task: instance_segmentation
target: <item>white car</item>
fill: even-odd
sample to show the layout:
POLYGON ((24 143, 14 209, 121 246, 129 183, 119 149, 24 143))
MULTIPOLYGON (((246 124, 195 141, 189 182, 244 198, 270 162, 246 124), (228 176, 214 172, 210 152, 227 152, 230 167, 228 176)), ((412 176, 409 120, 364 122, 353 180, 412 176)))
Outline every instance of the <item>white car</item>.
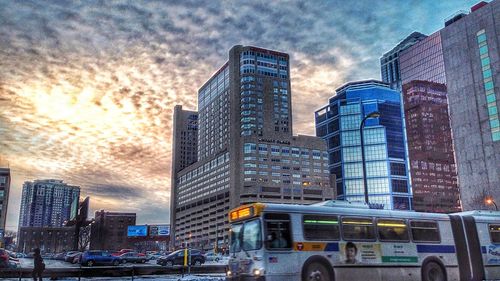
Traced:
POLYGON ((223 258, 224 257, 220 254, 217 254, 213 252, 209 252, 204 255, 205 257, 206 262, 217 262, 223 258))

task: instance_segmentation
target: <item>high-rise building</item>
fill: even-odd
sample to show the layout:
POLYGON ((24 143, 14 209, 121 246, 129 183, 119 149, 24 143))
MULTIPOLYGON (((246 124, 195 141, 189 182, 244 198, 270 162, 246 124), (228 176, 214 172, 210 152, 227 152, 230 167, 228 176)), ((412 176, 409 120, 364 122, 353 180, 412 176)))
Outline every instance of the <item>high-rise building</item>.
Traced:
MULTIPOLYGON (((172 186, 171 237, 176 246, 186 243, 200 247, 213 247, 214 243, 222 244, 227 243, 229 226, 227 216, 228 210, 244 203, 268 201, 277 202, 311 203, 333 198, 334 194, 330 184, 331 178, 328 169, 326 145, 323 140, 310 136, 293 136, 292 129, 291 92, 289 54, 248 46, 235 46, 229 52, 229 60, 198 90, 198 157, 197 162, 172 175, 174 181, 172 186)), ((173 168, 179 164, 173 163, 173 168)))
POLYGON ((448 213, 460 211, 460 193, 458 188, 449 118, 445 84, 414 80, 408 83, 403 84, 403 93, 409 154, 410 169, 413 195, 413 207, 415 211, 448 213))
POLYGON ((11 178, 10 173, 10 169, 8 168, 0 168, 0 244, 2 243, 3 233, 5 233, 6 220, 7 216, 7 211, 9 195, 10 186, 11 178))
POLYGON ((195 111, 183 110, 181 105, 176 105, 174 108, 174 114, 173 116, 174 124, 172 154, 172 163, 177 165, 172 167, 172 172, 176 173, 194 163, 197 161, 198 135, 198 113, 195 111))
POLYGON ((462 205, 465 210, 480 208, 484 208, 484 196, 492 196, 495 201, 500 203, 500 125, 498 112, 500 96, 500 1, 493 1, 489 3, 482 2, 472 8, 469 15, 460 14, 447 21, 441 32, 442 44, 445 66, 449 106, 462 205))
POLYGON ((91 229, 90 246, 90 250, 111 250, 117 251, 121 249, 131 248, 132 243, 127 236, 128 226, 132 226, 136 224, 136 213, 130 213, 110 212, 102 210, 95 212, 95 221, 92 225, 91 229))
POLYGON ((449 119, 446 83, 446 74, 443 55, 441 35, 438 31, 413 45, 400 53, 400 71, 403 88, 403 100, 404 104, 409 157, 413 196, 413 206, 416 211, 433 212, 456 212, 461 210, 453 148, 453 144, 449 119))
POLYGON ((382 81, 388 83, 392 89, 395 89, 401 92, 402 89, 399 56, 400 53, 413 45, 426 38, 428 36, 418 32, 414 32, 403 40, 395 47, 391 50, 383 55, 380 59, 381 67, 381 71, 382 81))
POLYGON ((171 188, 170 199, 170 217, 171 221, 175 221, 175 214, 176 198, 175 194, 177 193, 176 186, 176 178, 172 175, 177 175, 178 172, 196 162, 197 161, 198 137, 198 112, 194 111, 183 110, 181 105, 177 105, 174 107, 173 120, 172 146, 171 188))
POLYGON ((69 185, 61 180, 47 179, 49 180, 36 180, 32 182, 27 181, 23 184, 23 188, 21 200, 19 227, 29 226, 34 227, 61 227, 66 222, 71 219, 71 213, 76 214, 78 208, 80 192, 80 187, 69 185))
POLYGON ((373 80, 368 80, 348 83, 336 90, 336 95, 330 98, 328 105, 320 109, 315 113, 316 119, 316 134, 327 141, 328 147, 330 169, 331 173, 336 175, 336 189, 338 199, 364 202, 363 163, 362 159, 360 125, 365 116, 373 112, 379 112, 381 117, 367 119, 363 131, 367 185, 370 203, 384 204, 384 208, 391 209, 411 209, 412 201, 412 194, 407 171, 407 157, 405 147, 405 134, 403 125, 402 104, 399 92, 389 88, 389 84, 373 80))

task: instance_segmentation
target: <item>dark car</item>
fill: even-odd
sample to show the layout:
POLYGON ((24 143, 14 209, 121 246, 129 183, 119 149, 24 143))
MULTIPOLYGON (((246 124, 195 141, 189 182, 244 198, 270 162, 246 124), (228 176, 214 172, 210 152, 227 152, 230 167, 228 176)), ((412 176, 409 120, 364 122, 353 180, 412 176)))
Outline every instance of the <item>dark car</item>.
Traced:
MULTIPOLYGON (((158 258, 157 260, 157 264, 165 266, 182 265, 184 265, 184 249, 182 249, 174 252, 166 256, 158 258)), ((189 255, 188 258, 188 264, 190 259, 190 264, 192 265, 197 265, 197 266, 202 264, 205 263, 205 258, 202 254, 200 250, 191 249, 187 251, 189 255)))
POLYGON ((123 263, 131 262, 136 263, 145 263, 148 259, 148 258, 145 254, 134 252, 128 252, 119 256, 122 260, 123 263))
POLYGON ((76 255, 78 255, 79 252, 77 251, 70 251, 68 252, 67 252, 65 256, 64 261, 72 263, 76 255))
POLYGON ((86 266, 103 265, 112 265, 117 266, 121 263, 121 259, 122 258, 111 255, 111 253, 106 251, 99 251, 94 250, 90 251, 85 251, 82 255, 80 259, 81 266, 82 265, 86 266))
POLYGON ((58 253, 54 255, 54 259, 57 260, 65 260, 66 252, 60 252, 62 253, 58 253))

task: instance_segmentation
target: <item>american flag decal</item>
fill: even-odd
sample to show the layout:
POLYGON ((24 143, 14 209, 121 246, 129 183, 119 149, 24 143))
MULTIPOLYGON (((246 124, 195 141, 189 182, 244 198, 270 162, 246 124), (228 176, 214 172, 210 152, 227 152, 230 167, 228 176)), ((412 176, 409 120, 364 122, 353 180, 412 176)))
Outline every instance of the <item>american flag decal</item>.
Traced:
POLYGON ((278 262, 278 258, 276 257, 269 257, 269 263, 277 263, 278 262))

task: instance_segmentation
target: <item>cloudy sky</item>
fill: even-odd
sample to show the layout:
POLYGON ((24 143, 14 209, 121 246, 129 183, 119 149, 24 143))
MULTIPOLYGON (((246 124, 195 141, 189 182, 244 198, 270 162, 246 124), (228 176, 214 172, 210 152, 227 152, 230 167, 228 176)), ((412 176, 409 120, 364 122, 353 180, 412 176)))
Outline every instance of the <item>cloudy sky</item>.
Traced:
POLYGON ((367 1, 195 1, 20 1, 0 0, 0 162, 9 163, 12 173, 12 180, 7 227, 16 230, 22 184, 25 180, 57 178, 82 187, 82 195, 91 195, 91 209, 138 212, 138 223, 169 222, 169 204, 172 110, 176 103, 190 109, 197 109, 197 90, 227 59, 229 49, 234 45, 252 45, 290 53, 295 133, 313 134, 313 111, 326 103, 336 87, 350 80, 373 78, 380 79, 379 58, 414 30, 429 34, 441 28, 445 19, 459 10, 468 10, 476 1, 423 1, 419 0, 367 1))

